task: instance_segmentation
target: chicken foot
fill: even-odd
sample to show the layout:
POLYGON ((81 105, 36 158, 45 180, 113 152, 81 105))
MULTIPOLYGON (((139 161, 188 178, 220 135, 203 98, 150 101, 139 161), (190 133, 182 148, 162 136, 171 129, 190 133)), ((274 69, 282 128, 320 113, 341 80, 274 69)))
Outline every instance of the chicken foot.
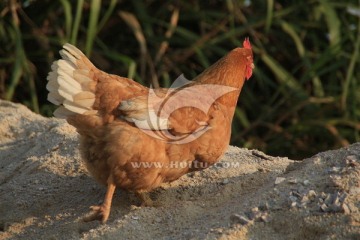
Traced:
POLYGON ((141 199, 141 203, 142 202, 140 206, 143 207, 153 207, 154 205, 154 203, 150 197, 147 192, 135 192, 135 194, 141 199))
POLYGON ((89 215, 84 217, 83 221, 87 222, 96 220, 100 220, 102 222, 100 223, 105 223, 108 219, 110 212, 113 195, 116 187, 112 180, 112 179, 111 175, 108 180, 107 190, 105 195, 104 202, 100 205, 96 206, 92 206, 90 207, 91 211, 89 215))

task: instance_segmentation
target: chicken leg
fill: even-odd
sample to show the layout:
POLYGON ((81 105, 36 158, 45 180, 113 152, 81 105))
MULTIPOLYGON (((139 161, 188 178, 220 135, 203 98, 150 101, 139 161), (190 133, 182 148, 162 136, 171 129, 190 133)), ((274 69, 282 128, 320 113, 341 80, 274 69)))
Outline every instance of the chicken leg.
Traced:
POLYGON ((103 223, 105 223, 109 217, 111 206, 113 195, 115 191, 116 187, 114 183, 113 184, 112 176, 110 176, 108 180, 107 190, 105 196, 104 202, 100 205, 98 206, 91 206, 90 209, 92 210, 89 215, 84 217, 83 221, 87 222, 96 220, 100 220, 103 223))

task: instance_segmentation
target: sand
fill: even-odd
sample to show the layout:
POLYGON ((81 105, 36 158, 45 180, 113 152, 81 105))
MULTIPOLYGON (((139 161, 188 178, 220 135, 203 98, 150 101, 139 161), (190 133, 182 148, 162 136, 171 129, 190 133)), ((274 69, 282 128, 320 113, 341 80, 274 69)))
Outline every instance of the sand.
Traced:
POLYGON ((157 207, 138 207, 140 202, 134 194, 117 190, 114 199, 109 220, 106 224, 95 222, 86 223, 81 220, 89 211, 89 206, 101 203, 105 193, 105 187, 97 183, 87 172, 78 153, 78 136, 74 128, 62 120, 43 117, 32 112, 22 105, 0 100, 0 239, 285 239, 360 239, 360 142, 344 148, 320 153, 310 158, 299 161, 278 157, 269 156, 259 151, 239 148, 230 146, 226 154, 218 164, 201 172, 191 173, 172 183, 166 184, 152 192, 151 196, 155 201, 157 207))

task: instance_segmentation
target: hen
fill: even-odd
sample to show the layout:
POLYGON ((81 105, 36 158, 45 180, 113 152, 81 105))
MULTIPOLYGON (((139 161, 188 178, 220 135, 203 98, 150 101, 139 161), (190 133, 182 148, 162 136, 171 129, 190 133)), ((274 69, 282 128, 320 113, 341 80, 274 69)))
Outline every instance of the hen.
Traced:
POLYGON ((181 77, 173 87, 168 89, 153 89, 145 87, 130 79, 106 73, 96 68, 80 50, 69 44, 65 44, 60 52, 62 59, 54 62, 47 79, 48 100, 59 107, 54 112, 55 117, 64 118, 75 127, 80 135, 80 152, 90 174, 99 182, 107 186, 105 198, 101 205, 91 207, 91 213, 83 219, 86 221, 99 220, 106 223, 110 213, 112 198, 116 187, 134 192, 142 199, 143 205, 151 205, 151 200, 146 193, 166 182, 174 181, 189 172, 206 168, 217 162, 227 148, 230 138, 232 120, 239 95, 245 80, 250 78, 254 67, 252 50, 249 40, 245 39, 243 47, 234 49, 190 82, 181 77))

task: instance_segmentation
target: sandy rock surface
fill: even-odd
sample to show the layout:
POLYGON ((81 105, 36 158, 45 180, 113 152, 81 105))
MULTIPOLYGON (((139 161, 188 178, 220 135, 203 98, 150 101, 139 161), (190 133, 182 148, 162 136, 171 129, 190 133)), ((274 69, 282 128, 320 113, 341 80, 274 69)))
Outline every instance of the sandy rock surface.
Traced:
POLYGON ((89 206, 101 203, 105 193, 105 187, 100 185, 89 176, 80 158, 78 150, 78 138, 75 129, 62 120, 51 118, 45 118, 32 112, 22 105, 0 100, 0 239, 249 239, 360 239, 360 142, 339 150, 323 152, 302 161, 294 161, 287 158, 273 157, 258 151, 231 147, 219 163, 205 171, 188 174, 177 181, 164 185, 151 193, 151 198, 155 200, 157 207, 138 207, 139 201, 134 194, 118 190, 115 194, 109 221, 103 225, 98 222, 85 223, 80 219, 89 212, 89 206))

